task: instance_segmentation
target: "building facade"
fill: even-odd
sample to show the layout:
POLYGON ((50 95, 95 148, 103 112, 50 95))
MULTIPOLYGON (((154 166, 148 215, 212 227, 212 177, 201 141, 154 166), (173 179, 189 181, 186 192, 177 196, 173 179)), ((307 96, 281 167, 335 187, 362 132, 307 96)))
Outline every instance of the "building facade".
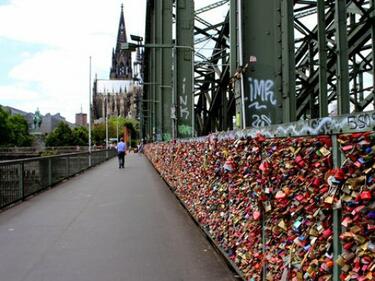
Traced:
POLYGON ((112 49, 112 65, 110 71, 110 79, 131 80, 133 75, 132 70, 132 62, 131 51, 121 49, 121 44, 127 43, 127 35, 126 31, 124 15, 123 10, 123 5, 121 5, 121 11, 119 25, 117 38, 116 47, 112 49))
POLYGON ((76 113, 75 118, 75 125, 78 126, 87 126, 87 114, 85 113, 76 113))
POLYGON ((121 49, 122 44, 127 42, 127 36, 123 9, 123 5, 121 5, 121 10, 117 37, 116 46, 112 51, 112 65, 110 69, 109 79, 101 79, 95 78, 93 86, 93 117, 95 123, 100 123, 105 121, 105 116, 121 116, 131 118, 139 118, 138 107, 141 92, 142 93, 140 84, 133 80, 133 75, 131 51, 121 49))

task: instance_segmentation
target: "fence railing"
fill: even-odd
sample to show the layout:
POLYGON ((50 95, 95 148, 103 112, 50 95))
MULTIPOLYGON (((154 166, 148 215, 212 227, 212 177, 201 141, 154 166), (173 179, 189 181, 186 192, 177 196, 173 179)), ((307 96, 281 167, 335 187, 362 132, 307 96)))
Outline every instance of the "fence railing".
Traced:
POLYGON ((115 156, 116 150, 102 150, 89 153, 87 152, 64 154, 55 156, 41 157, 17 160, 5 161, 0 162, 0 209, 8 206, 22 200, 31 195, 41 191, 55 184, 80 172, 105 161, 115 156))
MULTIPOLYGON (((18 154, 29 154, 33 153, 50 152, 56 152, 56 154, 68 153, 81 152, 88 152, 88 146, 57 146, 55 147, 46 147, 42 149, 41 148, 31 147, 0 147, 0 154, 9 154, 13 153, 18 154)), ((101 150, 103 149, 98 149, 101 150)))

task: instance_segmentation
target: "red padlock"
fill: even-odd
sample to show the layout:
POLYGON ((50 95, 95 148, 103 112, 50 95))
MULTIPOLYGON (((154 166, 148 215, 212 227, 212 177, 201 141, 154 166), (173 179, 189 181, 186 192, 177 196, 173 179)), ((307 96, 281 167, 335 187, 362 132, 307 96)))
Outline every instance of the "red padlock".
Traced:
POLYGON ((336 171, 334 175, 335 179, 338 180, 344 180, 345 176, 345 174, 343 170, 341 169, 336 169, 336 171))
POLYGON ((333 230, 330 228, 326 229, 325 229, 322 234, 324 238, 328 238, 333 234, 333 230))
POLYGON ((353 147, 353 145, 345 145, 347 146, 343 146, 342 149, 344 152, 350 151, 353 147))
POLYGON ((372 195, 370 191, 362 191, 360 196, 362 200, 370 200, 372 199, 372 195))
POLYGON ((315 186, 319 186, 320 184, 320 179, 317 177, 316 176, 313 180, 312 185, 315 186))
POLYGON ((254 211, 253 214, 254 221, 255 220, 259 220, 259 219, 261 215, 262 214, 258 211, 254 211))

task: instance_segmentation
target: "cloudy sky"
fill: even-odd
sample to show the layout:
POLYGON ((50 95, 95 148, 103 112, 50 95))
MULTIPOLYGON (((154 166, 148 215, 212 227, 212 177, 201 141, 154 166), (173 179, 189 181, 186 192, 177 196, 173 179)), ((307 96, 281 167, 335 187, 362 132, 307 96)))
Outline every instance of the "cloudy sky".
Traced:
POLYGON ((34 112, 38 106, 42 114, 51 113, 59 113, 74 123, 74 114, 80 112, 82 103, 84 113, 87 112, 89 88, 89 56, 92 56, 92 78, 97 72, 98 78, 107 79, 111 62, 111 53, 116 41, 120 12, 121 3, 124 4, 125 23, 127 30, 127 35, 136 34, 143 36, 144 32, 145 0, 66 0, 62 1, 54 0, 0 0, 0 104, 12 106, 25 111, 34 112))

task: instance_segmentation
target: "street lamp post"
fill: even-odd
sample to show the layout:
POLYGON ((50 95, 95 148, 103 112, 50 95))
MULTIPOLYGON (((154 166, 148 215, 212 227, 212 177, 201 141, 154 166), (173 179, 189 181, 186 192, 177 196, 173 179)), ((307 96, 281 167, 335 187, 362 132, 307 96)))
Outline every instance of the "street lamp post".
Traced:
POLYGON ((109 145, 108 144, 108 96, 106 95, 108 95, 105 91, 105 108, 106 110, 105 115, 105 119, 106 135, 106 149, 108 150, 109 145))
POLYGON ((119 115, 117 115, 117 122, 116 135, 116 139, 118 143, 119 140, 119 115))
POLYGON ((91 55, 89 58, 89 106, 88 110, 89 124, 89 133, 88 131, 89 139, 88 147, 89 155, 89 166, 91 166, 91 141, 92 143, 91 136, 91 55))

